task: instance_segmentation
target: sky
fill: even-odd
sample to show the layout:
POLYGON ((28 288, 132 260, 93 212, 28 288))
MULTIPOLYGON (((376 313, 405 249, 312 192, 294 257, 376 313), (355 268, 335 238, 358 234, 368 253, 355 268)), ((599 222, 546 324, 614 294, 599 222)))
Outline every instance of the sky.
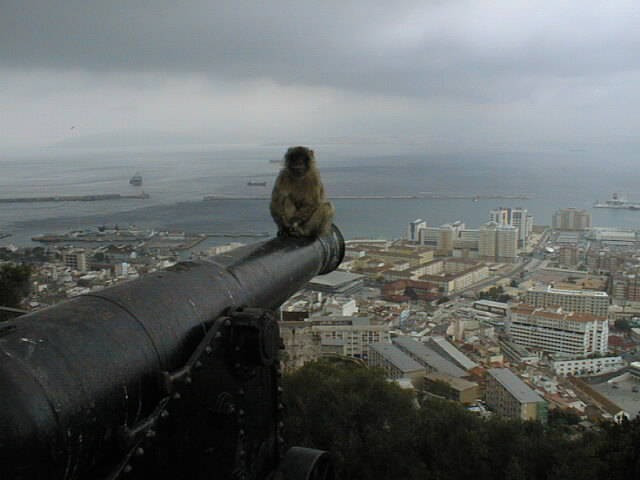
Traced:
POLYGON ((633 155, 637 150, 640 115, 640 3, 636 0, 557 0, 551 1, 493 0, 391 1, 363 0, 273 1, 175 0, 0 0, 0 151, 23 148, 141 142, 245 144, 324 144, 427 151, 541 151, 548 149, 606 152, 611 149, 633 155))

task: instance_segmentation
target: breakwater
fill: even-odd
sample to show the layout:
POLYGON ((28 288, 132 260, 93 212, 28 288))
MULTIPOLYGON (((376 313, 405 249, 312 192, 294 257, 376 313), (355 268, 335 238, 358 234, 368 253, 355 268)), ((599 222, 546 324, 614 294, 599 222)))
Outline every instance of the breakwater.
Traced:
POLYGON ((28 203, 51 202, 85 202, 128 199, 146 199, 150 198, 149 194, 143 192, 139 194, 104 194, 82 195, 40 196, 42 197, 22 197, 0 198, 0 203, 28 203))
MULTIPOLYGON (((388 199, 409 200, 414 199, 418 200, 431 199, 457 199, 478 201, 479 200, 529 200, 532 196, 525 194, 480 194, 476 195, 458 194, 448 194, 425 192, 421 192, 417 194, 383 195, 332 195, 328 196, 329 199, 338 200, 381 200, 388 199)), ((271 196, 263 195, 207 195, 203 197, 203 201, 218 200, 268 200, 271 196)))

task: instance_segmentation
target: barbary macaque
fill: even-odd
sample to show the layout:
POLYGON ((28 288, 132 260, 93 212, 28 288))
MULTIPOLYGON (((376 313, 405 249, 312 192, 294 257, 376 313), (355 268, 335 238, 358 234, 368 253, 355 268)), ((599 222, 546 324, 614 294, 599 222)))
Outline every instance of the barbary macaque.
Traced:
POLYGON ((333 205, 326 199, 322 182, 318 171, 316 167, 314 151, 304 146, 296 146, 288 149, 284 157, 284 166, 278 176, 273 189, 270 207, 271 214, 278 227, 278 236, 315 237, 327 234, 331 228, 333 216, 335 211, 333 205))

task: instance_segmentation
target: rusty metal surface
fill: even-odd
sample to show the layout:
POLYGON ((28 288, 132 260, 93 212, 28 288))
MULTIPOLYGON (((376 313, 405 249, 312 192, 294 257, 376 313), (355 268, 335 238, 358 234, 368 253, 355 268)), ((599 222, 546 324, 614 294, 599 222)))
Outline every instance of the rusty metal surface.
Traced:
MULTIPOLYGON (((90 473, 120 461, 123 451, 121 432, 136 426, 152 415, 167 392, 162 377, 184 366, 217 318, 234 308, 245 307, 276 308, 315 275, 332 271, 342 260, 344 245, 340 232, 334 227, 332 234, 319 239, 274 239, 241 248, 216 257, 212 262, 187 262, 140 279, 77 298, 44 310, 17 318, 0 326, 0 478, 25 479, 56 479, 101 478, 90 473)), ((265 359, 270 355, 267 350, 261 354, 265 359)))

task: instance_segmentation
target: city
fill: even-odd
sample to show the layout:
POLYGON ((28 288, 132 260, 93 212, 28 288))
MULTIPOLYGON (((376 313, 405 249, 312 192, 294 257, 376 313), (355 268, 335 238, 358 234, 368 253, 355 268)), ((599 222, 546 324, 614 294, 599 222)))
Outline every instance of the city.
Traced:
MULTIPOLYGON (((431 227, 422 219, 409 222, 405 240, 347 240, 345 257, 337 271, 315 278, 281 307, 279 326, 285 349, 282 355, 284 371, 292 372, 307 363, 322 358, 348 357, 364 365, 385 369, 389 378, 421 396, 428 395, 456 401, 482 416, 495 415, 546 422, 549 409, 567 411, 581 417, 580 428, 593 428, 602 420, 619 421, 636 417, 640 411, 640 283, 640 232, 592 227, 589 212, 567 208, 556 211, 549 226, 536 225, 526 209, 500 207, 488 212, 488 222, 477 228, 467 228, 462 221, 431 227)), ((147 238, 132 228, 108 231, 102 243, 88 243, 82 236, 65 236, 63 245, 24 248, 0 247, 3 262, 25 263, 31 266, 29 295, 21 303, 2 310, 5 316, 15 316, 21 311, 32 311, 172 266, 184 256, 185 234, 160 232, 147 238)), ((234 242, 190 254, 191 258, 205 260, 243 245, 234 242)))

